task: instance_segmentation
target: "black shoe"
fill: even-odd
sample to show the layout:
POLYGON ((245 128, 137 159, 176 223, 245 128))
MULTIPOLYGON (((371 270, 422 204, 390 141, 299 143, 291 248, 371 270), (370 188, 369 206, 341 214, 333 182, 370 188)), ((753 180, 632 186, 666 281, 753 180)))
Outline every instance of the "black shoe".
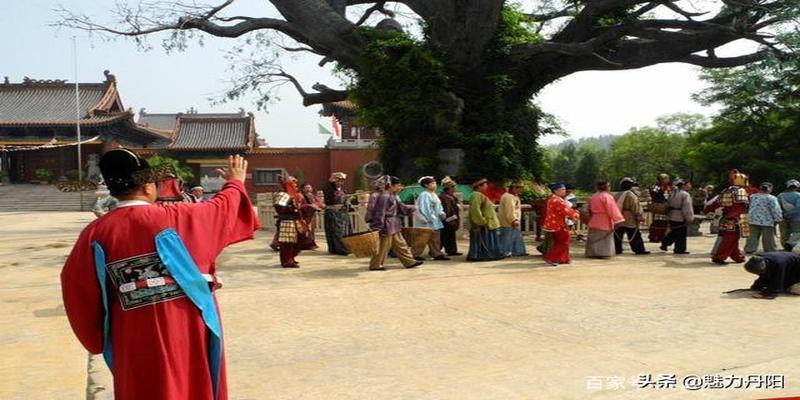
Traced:
POLYGON ((690 252, 688 251, 675 251, 674 254, 685 255, 690 254, 690 252))
POLYGON ((423 264, 422 260, 417 262, 405 268, 409 268, 408 269, 417 267, 423 264))
POLYGON ((652 253, 649 251, 645 251, 641 252, 633 253, 636 255, 648 255, 652 253))
POLYGON ((424 261, 425 259, 424 257, 418 256, 413 258, 417 261, 424 261))
POLYGON ((726 261, 722 260, 712 259, 712 262, 719 265, 726 265, 727 263, 726 261))
POLYGON ((667 246, 663 244, 662 243, 659 247, 661 250, 665 252, 668 251, 668 246, 667 246))
POLYGON ((282 265, 283 268, 298 268, 300 267, 299 264, 295 263, 291 263, 291 264, 282 265))
POLYGON ((443 255, 435 257, 434 256, 434 260, 441 261, 447 261, 451 260, 450 258, 443 255))
POLYGON ((459 256, 463 255, 463 253, 457 252, 456 253, 448 254, 446 255, 451 256, 459 256))

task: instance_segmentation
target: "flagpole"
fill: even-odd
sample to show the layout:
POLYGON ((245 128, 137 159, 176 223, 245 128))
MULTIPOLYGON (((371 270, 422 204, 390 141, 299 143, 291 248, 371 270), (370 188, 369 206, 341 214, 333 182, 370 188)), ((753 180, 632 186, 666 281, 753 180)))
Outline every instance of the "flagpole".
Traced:
POLYGON ((80 211, 84 211, 84 200, 82 186, 83 181, 82 164, 81 139, 81 125, 80 123, 81 117, 79 89, 78 76, 78 65, 77 42, 77 37, 73 35, 73 47, 74 69, 75 88, 76 114, 77 149, 77 156, 79 192, 80 200, 80 211))

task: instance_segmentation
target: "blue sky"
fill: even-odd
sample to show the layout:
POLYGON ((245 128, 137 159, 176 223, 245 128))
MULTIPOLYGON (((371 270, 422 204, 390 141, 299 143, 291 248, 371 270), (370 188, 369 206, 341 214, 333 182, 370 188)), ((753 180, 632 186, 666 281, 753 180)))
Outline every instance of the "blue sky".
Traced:
MULTIPOLYGON (((78 76, 81 82, 103 81, 103 70, 108 69, 117 76, 123 102, 135 112, 144 107, 149 112, 178 112, 193 107, 201 112, 236 112, 240 107, 255 113, 259 135, 272 146, 322 146, 329 137, 318 134, 317 124, 330 125, 329 121, 318 116, 319 106, 303 107, 299 96, 289 85, 279 91, 281 100, 269 106, 268 112, 256 110, 253 97, 221 105, 211 105, 208 98, 219 96, 227 86, 225 80, 232 77, 224 53, 236 40, 205 37, 203 46, 194 44, 185 52, 166 54, 160 47, 160 41, 157 37, 150 41, 154 49, 147 52, 139 51, 133 42, 121 39, 109 42, 88 36, 85 32, 57 29, 47 25, 58 19, 53 9, 60 3, 71 9, 107 19, 114 2, 110 0, 28 0, 24 1, 7 1, 0 16, 0 76, 8 76, 12 82, 20 82, 25 75, 35 79, 66 79, 73 82, 72 36, 77 36, 79 57, 78 76)), ((676 112, 697 112, 709 114, 712 110, 702 108, 690 100, 690 94, 703 87, 697 78, 697 67, 670 63, 635 71, 613 72, 583 72, 568 77, 547 87, 537 98, 543 109, 558 116, 575 139, 592 135, 622 133, 631 127, 651 124, 658 116, 676 112)), ((325 83, 333 87, 340 86, 329 70, 317 68, 318 57, 304 56, 285 60, 285 69, 297 76, 308 89, 315 82, 325 83)), ((236 7, 255 15, 276 16, 274 9, 265 0, 242 0, 236 7)), ((545 143, 557 142, 563 138, 544 138, 545 143)))

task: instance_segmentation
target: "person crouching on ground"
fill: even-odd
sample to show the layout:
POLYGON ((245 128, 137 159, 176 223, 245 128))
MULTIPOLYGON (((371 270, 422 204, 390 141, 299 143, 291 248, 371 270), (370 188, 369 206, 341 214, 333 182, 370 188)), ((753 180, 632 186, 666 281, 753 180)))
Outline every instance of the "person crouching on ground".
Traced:
POLYGON ((752 296, 755 298, 773 299, 781 293, 785 293, 800 294, 800 259, 800 254, 789 252, 768 252, 761 255, 751 257, 745 264, 745 270, 760 277, 752 284, 750 289, 759 292, 752 296))
MULTIPOLYGON (((419 179, 418 183, 425 189, 419 195, 416 200, 416 211, 414 214, 414 226, 433 230, 431 237, 427 244, 429 256, 436 260, 451 260, 441 252, 441 231, 444 226, 443 221, 446 217, 440 198, 436 193, 437 184, 435 179, 430 176, 426 176, 419 179)), ((421 261, 421 255, 424 251, 424 247, 419 248, 412 248, 412 253, 417 260, 421 261)))
POLYGON ((385 270, 384 263, 391 248, 405 268, 413 268, 423 264, 423 262, 415 260, 406 242, 401 233, 401 225, 398 215, 403 214, 407 215, 411 209, 398 200, 397 195, 403 187, 399 179, 394 176, 389 176, 385 178, 386 187, 375 199, 367 213, 371 229, 379 231, 380 236, 379 249, 370 262, 369 270, 385 270))
POLYGON ((550 233, 552 240, 552 244, 544 254, 544 261, 553 266, 570 263, 569 249, 570 237, 570 230, 566 223, 567 219, 575 221, 580 217, 578 211, 572 208, 571 204, 563 199, 566 194, 566 189, 564 184, 560 183, 552 183, 550 187, 552 194, 548 197, 545 208, 546 212, 544 217, 543 230, 550 233))

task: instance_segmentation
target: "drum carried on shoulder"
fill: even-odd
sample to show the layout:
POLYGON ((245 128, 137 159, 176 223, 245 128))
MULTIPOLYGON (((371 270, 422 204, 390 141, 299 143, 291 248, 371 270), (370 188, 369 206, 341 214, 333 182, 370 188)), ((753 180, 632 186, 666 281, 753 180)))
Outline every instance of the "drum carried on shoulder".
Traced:
POLYGON ((342 243, 349 249, 352 254, 359 258, 368 258, 373 256, 379 252, 379 231, 367 231, 344 236, 341 239, 342 243))

